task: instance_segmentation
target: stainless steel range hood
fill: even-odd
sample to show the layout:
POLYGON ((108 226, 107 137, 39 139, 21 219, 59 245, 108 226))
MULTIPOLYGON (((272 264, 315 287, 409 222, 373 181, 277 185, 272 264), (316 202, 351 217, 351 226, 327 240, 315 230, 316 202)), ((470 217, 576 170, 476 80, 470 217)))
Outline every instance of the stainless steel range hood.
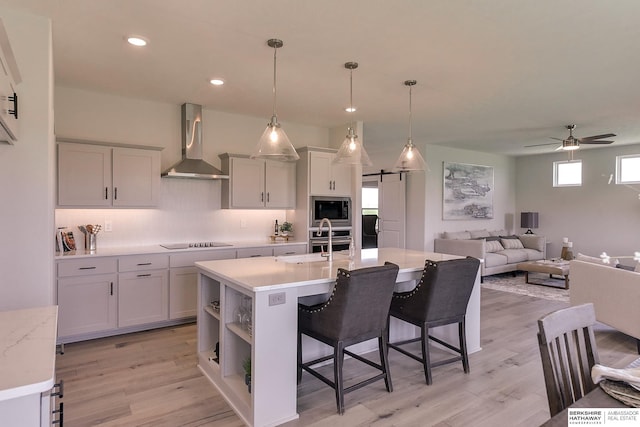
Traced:
POLYGON ((181 106, 182 124, 182 160, 177 163, 161 174, 162 177, 177 178, 206 179, 212 180, 217 179, 227 179, 230 177, 224 174, 217 168, 202 159, 202 107, 199 105, 186 103, 181 106))

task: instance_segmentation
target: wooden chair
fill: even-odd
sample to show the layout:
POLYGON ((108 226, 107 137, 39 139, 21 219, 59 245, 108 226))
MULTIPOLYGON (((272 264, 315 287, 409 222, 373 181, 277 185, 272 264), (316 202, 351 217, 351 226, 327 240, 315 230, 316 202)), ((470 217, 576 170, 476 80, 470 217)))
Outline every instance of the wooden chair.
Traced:
POLYGON ((422 363, 427 385, 432 384, 431 368, 461 360, 465 374, 469 372, 469 367, 465 331, 465 318, 467 306, 477 277, 480 262, 477 258, 467 257, 468 258, 435 262, 430 260, 426 260, 422 276, 416 287, 411 291, 399 293, 394 293, 391 305, 390 316, 420 327, 421 331, 421 337, 387 344, 388 346, 422 363), (459 347, 454 346, 438 338, 429 335, 429 329, 434 327, 458 323, 459 347), (429 344, 429 339, 459 354, 459 356, 434 362, 430 361, 429 344), (422 356, 418 356, 399 346, 418 341, 421 342, 422 356))
POLYGON ((589 303, 559 310, 549 314, 538 320, 539 331, 538 336, 539 345, 550 412, 552 417, 588 393, 596 387, 591 378, 591 369, 599 360, 593 329, 596 319, 593 304, 589 303))
POLYGON ((334 388, 338 413, 344 414, 344 394, 362 387, 380 379, 384 379, 387 391, 392 392, 392 385, 387 357, 387 335, 386 330, 389 308, 399 268, 396 264, 387 263, 383 266, 371 267, 350 271, 339 268, 333 292, 328 301, 312 306, 299 305, 298 340, 298 384, 301 379, 302 369, 334 388), (343 383, 343 369, 344 353, 381 371, 379 374, 344 389, 343 383), (302 333, 333 347, 333 354, 306 362, 302 362, 302 333), (347 350, 346 347, 375 338, 378 338, 380 365, 347 350), (326 378, 310 366, 332 359, 334 363, 334 371, 333 380, 326 378))

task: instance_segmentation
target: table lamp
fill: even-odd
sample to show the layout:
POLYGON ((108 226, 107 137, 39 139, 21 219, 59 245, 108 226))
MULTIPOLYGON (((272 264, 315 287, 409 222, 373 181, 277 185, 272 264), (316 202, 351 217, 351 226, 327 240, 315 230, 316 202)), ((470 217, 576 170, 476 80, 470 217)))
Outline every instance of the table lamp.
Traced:
POLYGON ((521 212, 521 228, 526 228, 528 229, 525 234, 534 234, 531 229, 534 228, 538 228, 538 212, 521 212))

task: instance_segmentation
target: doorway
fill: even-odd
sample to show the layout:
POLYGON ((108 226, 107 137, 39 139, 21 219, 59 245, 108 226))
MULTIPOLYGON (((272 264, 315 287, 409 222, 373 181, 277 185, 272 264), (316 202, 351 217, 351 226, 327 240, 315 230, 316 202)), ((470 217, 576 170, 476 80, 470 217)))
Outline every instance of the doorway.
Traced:
POLYGON ((406 208, 406 177, 399 173, 392 173, 382 172, 377 174, 363 176, 362 191, 362 248, 373 247, 390 247, 405 248, 406 208), (368 237, 371 233, 375 237, 368 237), (371 226, 372 221, 375 225, 371 226))

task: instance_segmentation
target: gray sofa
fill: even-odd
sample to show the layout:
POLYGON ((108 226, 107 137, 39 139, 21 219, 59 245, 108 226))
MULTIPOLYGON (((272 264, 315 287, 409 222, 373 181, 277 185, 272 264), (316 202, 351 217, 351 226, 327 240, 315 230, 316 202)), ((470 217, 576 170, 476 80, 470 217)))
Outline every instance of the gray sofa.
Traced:
POLYGON ((441 238, 434 239, 434 252, 466 256, 471 256, 483 260, 481 267, 481 277, 500 273, 516 271, 518 263, 522 262, 546 259, 546 237, 532 234, 517 235, 509 235, 503 230, 492 231, 484 230, 475 230, 474 231, 444 232, 441 238))

